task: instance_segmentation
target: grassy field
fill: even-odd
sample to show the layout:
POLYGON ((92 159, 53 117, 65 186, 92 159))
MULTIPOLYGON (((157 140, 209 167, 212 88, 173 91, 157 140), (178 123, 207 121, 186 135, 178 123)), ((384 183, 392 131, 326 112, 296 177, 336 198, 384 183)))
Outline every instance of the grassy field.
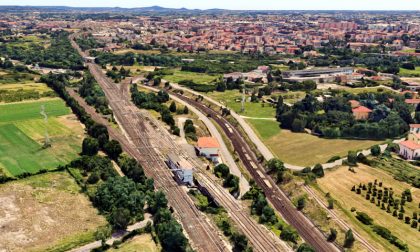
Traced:
POLYGON ((14 104, 0 105, 0 168, 7 176, 16 176, 26 172, 35 173, 43 169, 49 170, 54 169, 59 165, 63 165, 76 158, 81 150, 81 145, 84 135, 84 130, 80 123, 65 105, 64 101, 57 99, 45 101, 16 103, 14 104), (44 121, 39 113, 41 104, 45 104, 47 113, 49 117, 47 125, 44 121), (42 146, 44 142, 46 129, 48 133, 52 147, 44 149, 42 146))
POLYGON ((156 245, 156 244, 153 240, 150 234, 144 234, 135 237, 132 239, 125 242, 118 248, 113 248, 108 251, 112 252, 158 252, 162 250, 156 245))
POLYGON ((252 119, 246 119, 246 120, 263 141, 268 139, 279 134, 281 130, 279 126, 279 122, 275 121, 268 120, 252 119))
POLYGON ((381 143, 380 141, 364 140, 329 139, 320 138, 309 134, 301 133, 293 133, 288 130, 281 130, 276 134, 271 136, 265 133, 268 129, 273 133, 275 129, 271 129, 279 127, 274 124, 264 124, 261 123, 257 124, 252 124, 262 138, 264 143, 268 146, 271 151, 283 161, 291 164, 304 166, 311 165, 318 163, 324 163, 329 160, 332 156, 346 156, 349 150, 359 150, 368 148, 373 145, 381 143), (263 138, 268 135, 270 138, 263 138))
POLYGON ((30 90, 37 91, 41 93, 47 92, 48 91, 52 91, 46 84, 42 83, 28 82, 29 83, 25 83, 5 84, 0 84, 0 90, 12 91, 21 90, 19 89, 26 90, 30 90))
POLYGON ((2 232, 0 232, 0 241, 1 247, 7 251, 65 251, 93 240, 95 230, 100 226, 106 225, 106 221, 102 216, 98 215, 97 210, 93 208, 87 197, 79 193, 81 189, 75 182, 74 179, 65 172, 55 172, 30 177, 25 179, 0 185, 0 222, 2 226, 2 232))
POLYGON ((418 242, 419 234, 418 230, 412 228, 407 224, 371 203, 362 196, 350 191, 353 185, 359 185, 359 183, 365 183, 372 182, 376 179, 383 182, 383 186, 392 187, 395 193, 394 194, 397 198, 401 198, 401 192, 406 189, 411 189, 413 200, 412 202, 406 202, 405 209, 406 214, 411 217, 413 211, 419 211, 418 204, 420 201, 420 190, 412 187, 408 184, 396 180, 388 173, 380 169, 374 168, 359 164, 359 167, 355 168, 355 173, 348 171, 347 167, 342 167, 326 172, 326 176, 316 181, 323 194, 329 191, 334 200, 335 198, 342 208, 339 212, 350 224, 358 229, 371 235, 370 239, 377 241, 390 251, 395 251, 398 249, 372 232, 369 228, 358 221, 350 211, 351 207, 355 207, 357 211, 361 211, 367 213, 370 217, 374 219, 374 223, 378 224, 387 228, 400 239, 407 243, 411 251, 420 251, 420 243, 418 242))
POLYGON ((175 70, 173 75, 167 75, 163 76, 163 79, 168 80, 168 81, 177 83, 183 80, 191 80, 198 84, 209 84, 221 76, 217 75, 211 75, 203 73, 198 73, 185 71, 175 70))
POLYGON ((409 77, 420 77, 420 67, 418 66, 414 68, 416 69, 414 70, 410 70, 402 68, 400 68, 399 76, 400 74, 400 76, 409 77))
POLYGON ((210 92, 206 94, 206 95, 223 104, 237 113, 247 117, 266 118, 275 118, 275 108, 270 106, 268 103, 262 104, 264 103, 246 101, 244 106, 245 110, 244 112, 241 112, 241 102, 240 102, 242 95, 238 90, 227 90, 224 92, 210 92))
POLYGON ((43 117, 40 114, 42 104, 45 106, 45 111, 49 117, 65 115, 70 113, 70 109, 66 105, 63 100, 57 98, 44 101, 29 102, 19 103, 0 105, 0 123, 6 123, 23 120, 34 119, 39 119, 43 117))

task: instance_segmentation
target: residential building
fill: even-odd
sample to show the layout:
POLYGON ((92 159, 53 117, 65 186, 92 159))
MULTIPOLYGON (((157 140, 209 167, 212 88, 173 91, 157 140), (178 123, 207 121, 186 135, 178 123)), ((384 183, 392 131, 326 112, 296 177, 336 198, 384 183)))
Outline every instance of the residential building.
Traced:
POLYGON ((197 142, 196 148, 197 152, 198 155, 203 156, 215 163, 219 163, 219 152, 220 146, 216 138, 210 137, 200 137, 197 142))

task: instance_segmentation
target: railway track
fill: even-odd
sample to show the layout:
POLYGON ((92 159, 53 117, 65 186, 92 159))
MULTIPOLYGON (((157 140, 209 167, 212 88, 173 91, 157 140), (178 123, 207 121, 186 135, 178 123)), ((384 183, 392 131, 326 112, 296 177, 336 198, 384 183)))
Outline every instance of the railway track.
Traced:
POLYGON ((278 187, 271 177, 265 174, 264 167, 258 162, 257 158, 251 148, 236 128, 216 111, 197 101, 182 95, 172 92, 171 94, 188 103, 209 116, 218 124, 226 135, 231 141, 235 151, 238 155, 244 165, 258 185, 264 192, 267 198, 278 212, 280 212, 284 219, 290 224, 295 227, 304 240, 316 249, 316 251, 339 251, 340 249, 333 244, 327 241, 325 235, 318 230, 313 223, 294 207, 286 195, 278 187))

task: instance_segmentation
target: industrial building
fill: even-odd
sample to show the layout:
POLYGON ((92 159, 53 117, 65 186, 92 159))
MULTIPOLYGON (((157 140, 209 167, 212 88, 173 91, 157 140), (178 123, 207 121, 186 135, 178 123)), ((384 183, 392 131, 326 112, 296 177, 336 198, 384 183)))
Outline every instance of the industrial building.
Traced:
POLYGON ((193 185, 193 166, 189 161, 182 157, 173 153, 169 153, 167 156, 167 163, 170 168, 174 173, 179 181, 186 184, 193 185))
POLYGON ((299 81, 312 80, 316 82, 331 82, 335 81, 338 77, 345 76, 351 76, 353 73, 353 67, 339 67, 337 68, 319 68, 303 70, 288 71, 284 71, 282 74, 283 79, 288 80, 299 81))

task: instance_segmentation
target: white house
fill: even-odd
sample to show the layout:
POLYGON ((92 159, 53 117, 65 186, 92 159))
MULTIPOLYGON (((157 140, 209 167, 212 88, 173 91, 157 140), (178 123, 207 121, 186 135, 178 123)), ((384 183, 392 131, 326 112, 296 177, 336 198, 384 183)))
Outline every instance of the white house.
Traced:
POLYGON ((410 140, 406 140, 399 143, 399 149, 400 147, 399 154, 406 159, 411 160, 415 159, 419 157, 420 157, 420 144, 410 140))
POLYGON ((193 167, 191 163, 184 158, 177 155, 173 153, 169 153, 167 156, 168 160, 167 161, 168 165, 182 183, 193 185, 193 167))
POLYGON ((219 150, 220 146, 216 138, 210 137, 200 137, 197 142, 196 149, 198 153, 198 155, 203 156, 209 159, 213 162, 217 163, 218 162, 219 154, 219 150))

